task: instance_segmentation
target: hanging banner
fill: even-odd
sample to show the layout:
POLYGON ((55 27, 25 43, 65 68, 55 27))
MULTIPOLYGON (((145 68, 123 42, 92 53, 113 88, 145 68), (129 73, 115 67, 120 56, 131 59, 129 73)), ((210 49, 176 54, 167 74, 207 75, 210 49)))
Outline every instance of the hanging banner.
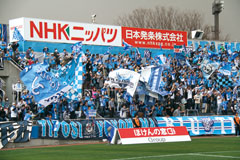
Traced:
POLYGON ((14 19, 9 21, 10 37, 10 42, 14 41, 13 36, 15 26, 20 32, 25 40, 30 41, 54 42, 61 43, 75 43, 81 41, 85 44, 96 45, 121 46, 122 44, 121 37, 122 39, 121 32, 121 26, 115 26, 95 24, 82 23, 51 20, 40 19, 32 18, 20 18, 14 19))
MULTIPOLYGON (((56 139, 72 139, 72 140, 76 139, 80 140, 81 139, 104 139, 109 138, 110 134, 109 125, 110 125, 116 128, 133 128, 133 122, 131 118, 127 118, 125 119, 110 119, 106 120, 102 119, 94 120, 77 120, 71 121, 45 120, 41 120, 37 121, 39 126, 39 128, 38 132, 39 138, 56 139)), ((157 124, 155 120, 151 118, 139 118, 142 127, 156 127, 157 124)))
POLYGON ((191 141, 191 139, 189 135, 185 126, 180 126, 182 127, 161 127, 147 128, 143 128, 123 129, 118 129, 119 134, 121 141, 122 144, 132 144, 151 143, 155 143, 172 142, 187 141, 191 141))
POLYGON ((32 121, 20 121, 18 122, 1 122, 0 125, 0 149, 1 149, 6 146, 9 142, 19 143, 22 142, 26 142, 30 140, 32 128, 32 121))
POLYGON ((168 117, 170 118, 164 117, 156 117, 156 120, 158 124, 158 127, 177 126, 186 126, 190 136, 207 135, 218 135, 235 134, 235 129, 234 122, 233 120, 234 116, 192 116, 188 117, 168 117))
MULTIPOLYGON (((133 118, 127 118, 125 119, 110 119, 86 120, 63 121, 51 120, 41 120, 37 121, 39 126, 38 134, 39 138, 56 139, 79 139, 77 140, 86 139, 108 139, 113 137, 112 128, 125 129, 129 128, 133 128, 133 118), (113 126, 110 128, 108 127, 113 126)), ((235 134, 235 128, 233 120, 234 116, 212 116, 210 117, 193 116, 189 117, 168 117, 170 118, 165 117, 145 118, 139 118, 140 122, 142 128, 167 127, 176 127, 185 126, 190 136, 209 135, 230 135, 235 134)))
POLYGON ((160 48, 160 47, 164 49, 173 49, 174 47, 174 45, 182 45, 187 44, 187 32, 181 31, 164 30, 154 29, 137 28, 127 27, 122 27, 122 39, 127 43, 133 46, 133 47, 154 48, 160 48))

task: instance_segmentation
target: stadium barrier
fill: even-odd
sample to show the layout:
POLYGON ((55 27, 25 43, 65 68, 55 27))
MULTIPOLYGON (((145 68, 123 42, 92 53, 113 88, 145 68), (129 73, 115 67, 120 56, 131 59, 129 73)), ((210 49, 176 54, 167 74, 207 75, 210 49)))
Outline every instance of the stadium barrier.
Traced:
MULTIPOLYGON (((106 139, 108 136, 107 123, 111 123, 114 127, 119 128, 133 128, 133 119, 129 118, 127 119, 109 119, 87 120, 77 120, 61 121, 61 122, 54 120, 50 121, 48 120, 40 120, 36 123, 38 123, 37 129, 33 128, 33 132, 39 132, 37 133, 32 133, 33 137, 31 138, 37 138, 60 139, 76 139, 80 140, 80 139, 84 140, 95 139, 106 139)), ((144 118, 140 118, 141 128, 154 127, 158 127, 181 126, 186 126, 190 136, 209 135, 228 135, 235 134, 235 130, 234 125, 233 116, 191 116, 187 117, 172 117, 168 118, 166 117, 144 118)))

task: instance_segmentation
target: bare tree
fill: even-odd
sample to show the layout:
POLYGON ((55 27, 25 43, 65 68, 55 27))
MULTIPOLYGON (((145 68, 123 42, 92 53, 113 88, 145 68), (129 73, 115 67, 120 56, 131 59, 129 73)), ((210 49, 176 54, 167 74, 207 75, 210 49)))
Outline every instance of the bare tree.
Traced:
MULTIPOLYGON (((191 38, 191 31, 198 29, 200 29, 204 31, 203 39, 208 40, 213 39, 211 30, 211 26, 204 23, 203 15, 200 13, 196 11, 178 11, 178 10, 171 7, 170 8, 162 7, 156 7, 153 9, 144 9, 142 8, 133 10, 133 12, 127 15, 119 16, 117 20, 116 19, 116 24, 118 25, 130 27, 146 28, 159 29, 172 30, 176 30, 187 31, 188 33, 188 38, 191 38)), ((225 40, 230 37, 228 36, 224 37, 220 34, 221 40, 225 40)))

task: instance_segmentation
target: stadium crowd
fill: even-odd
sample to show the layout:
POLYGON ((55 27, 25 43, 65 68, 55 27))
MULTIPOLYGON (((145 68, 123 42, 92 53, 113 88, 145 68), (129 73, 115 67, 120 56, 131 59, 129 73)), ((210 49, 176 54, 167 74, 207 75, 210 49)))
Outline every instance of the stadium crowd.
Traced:
MULTIPOLYGON (((142 56, 136 52, 132 51, 121 53, 109 53, 106 59, 104 54, 94 54, 87 50, 84 52, 83 61, 83 97, 78 101, 71 101, 63 96, 58 102, 45 107, 35 103, 33 97, 26 89, 22 91, 17 102, 17 100, 10 105, 8 97, 0 97, 0 121, 9 120, 18 121, 31 119, 67 119, 88 118, 90 109, 96 110, 99 115, 106 118, 110 118, 117 117, 122 118, 133 117, 137 114, 144 117, 167 116, 182 116, 186 115, 186 110, 194 110, 201 114, 214 114, 221 115, 234 114, 240 111, 240 91, 237 84, 239 80, 239 52, 230 53, 222 44, 221 48, 217 54, 209 54, 209 51, 214 52, 216 51, 214 44, 202 46, 200 44, 197 48, 193 48, 187 53, 185 57, 189 64, 183 63, 173 55, 164 55, 166 62, 171 66, 165 68, 162 74, 164 84, 163 89, 171 93, 160 97, 152 103, 145 101, 140 101, 137 91, 131 101, 124 97, 126 90, 112 87, 107 84, 109 72, 119 68, 127 69, 138 72, 148 66, 155 65, 159 65, 158 59, 151 56, 151 53, 142 56), (221 86, 216 83, 214 77, 221 77, 224 75, 216 70, 209 79, 205 78, 200 68, 201 63, 204 58, 208 58, 214 62, 220 62, 222 66, 229 64, 237 70, 227 77, 233 82, 228 86, 221 86)), ((13 60, 20 66, 24 67, 35 63, 39 63, 33 48, 29 47, 24 54, 18 51, 18 43, 16 42, 9 45, 0 43, 1 62, 5 60, 13 60)), ((74 53, 69 53, 64 49, 61 53, 56 48, 52 54, 46 46, 43 50, 44 62, 50 64, 49 71, 52 69, 56 70, 65 65, 74 58, 74 53)))

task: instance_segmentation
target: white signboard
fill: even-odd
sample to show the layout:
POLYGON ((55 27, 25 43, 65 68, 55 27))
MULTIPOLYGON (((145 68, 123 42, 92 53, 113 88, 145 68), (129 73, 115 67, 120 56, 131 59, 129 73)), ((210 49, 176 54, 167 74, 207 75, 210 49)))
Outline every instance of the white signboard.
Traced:
POLYGON ((120 26, 115 26, 95 24, 81 23, 61 21, 49 20, 40 19, 32 18, 20 18, 9 21, 10 29, 10 40, 12 43, 13 32, 15 27, 17 27, 25 40, 32 41, 54 42, 61 43, 75 43, 81 41, 85 44, 96 45, 118 46, 122 46, 122 42, 121 39, 122 35, 120 26))

